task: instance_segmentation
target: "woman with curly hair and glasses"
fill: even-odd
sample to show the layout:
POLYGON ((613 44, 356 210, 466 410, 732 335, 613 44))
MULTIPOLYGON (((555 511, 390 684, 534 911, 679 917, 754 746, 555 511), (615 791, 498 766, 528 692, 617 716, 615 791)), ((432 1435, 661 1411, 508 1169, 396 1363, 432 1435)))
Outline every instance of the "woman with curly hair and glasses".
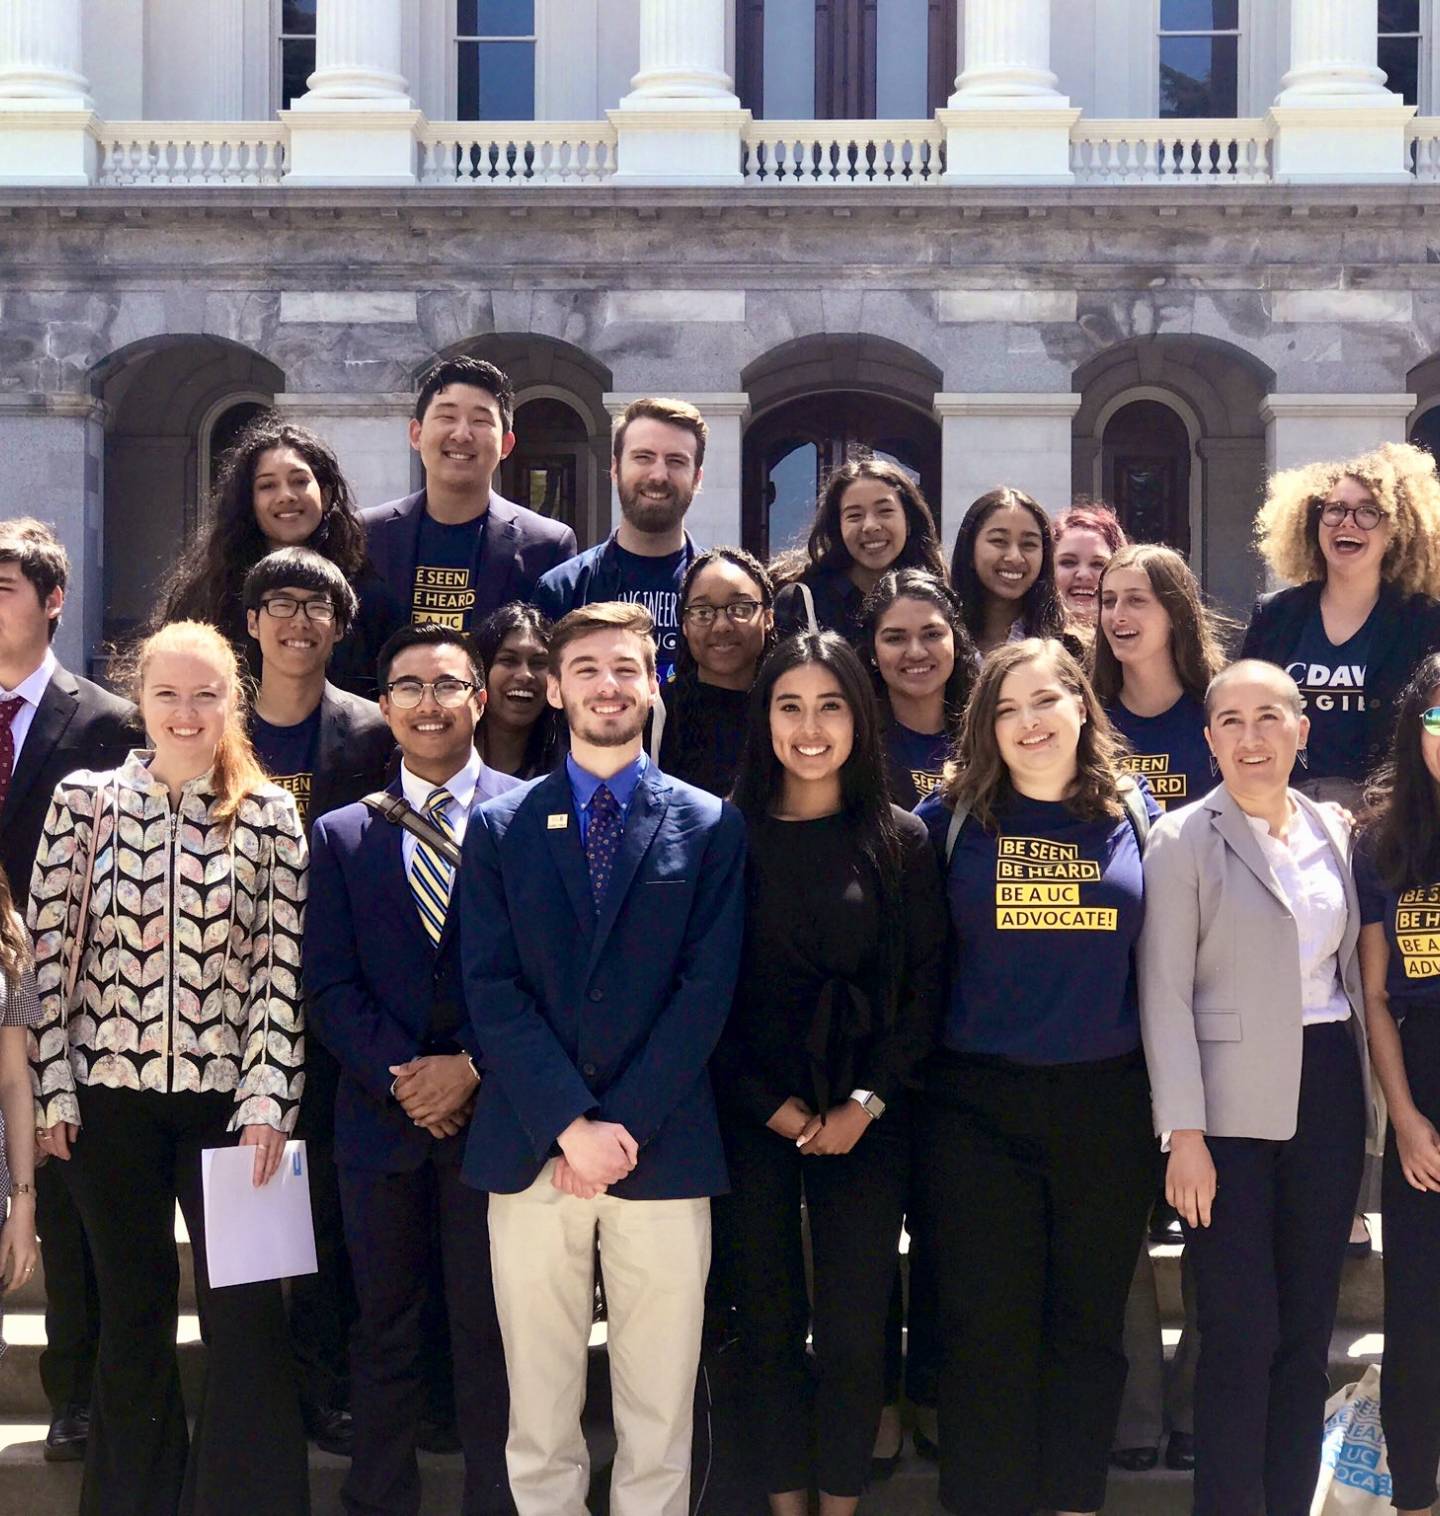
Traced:
POLYGON ((328 673, 333 684, 373 699, 375 657, 389 634, 406 619, 368 562, 363 528, 335 453, 318 435, 266 411, 255 418, 224 457, 215 491, 211 523, 177 565, 161 597, 156 624, 193 619, 215 625, 248 660, 256 649, 247 633, 242 587, 247 573, 263 556, 282 547, 307 546, 337 565, 353 585, 361 606, 348 638, 337 648, 328 673))
POLYGON ((1432 455, 1411 445, 1388 443, 1350 461, 1318 463, 1274 474, 1256 523, 1257 546, 1271 571, 1294 586, 1259 598, 1240 655, 1280 664, 1297 682, 1310 723, 1309 740, 1297 756, 1296 787, 1313 798, 1334 799, 1355 809, 1364 778, 1387 757, 1396 697, 1421 659, 1440 644, 1440 484, 1432 455))

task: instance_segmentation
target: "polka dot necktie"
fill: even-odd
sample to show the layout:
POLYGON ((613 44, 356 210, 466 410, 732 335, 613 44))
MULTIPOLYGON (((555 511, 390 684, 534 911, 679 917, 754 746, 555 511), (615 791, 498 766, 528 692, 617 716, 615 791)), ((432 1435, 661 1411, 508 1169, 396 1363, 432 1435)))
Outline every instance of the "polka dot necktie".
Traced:
POLYGON ((0 809, 4 808, 12 778, 16 755, 13 727, 14 719, 26 702, 21 695, 0 699, 0 809))
POLYGON ((589 805, 589 817, 585 848, 596 912, 600 910, 611 879, 623 828, 623 817, 619 804, 607 786, 602 784, 595 792, 589 805))
MULTIPOLYGON (((428 843, 419 839, 410 866, 410 883, 422 924, 432 943, 438 946, 444 927, 454 873, 453 865, 428 843)), ((444 835, 454 841, 455 833, 447 811, 453 798, 447 789, 437 786, 427 798, 423 812, 444 835)))

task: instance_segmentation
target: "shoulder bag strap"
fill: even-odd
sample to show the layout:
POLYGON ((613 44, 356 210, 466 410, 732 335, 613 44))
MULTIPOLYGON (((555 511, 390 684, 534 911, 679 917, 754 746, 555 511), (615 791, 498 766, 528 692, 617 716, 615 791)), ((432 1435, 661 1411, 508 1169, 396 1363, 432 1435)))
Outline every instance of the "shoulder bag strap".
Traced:
POLYGON ((403 796, 394 795, 387 791, 378 791, 363 797, 363 803, 391 824, 399 825, 430 846, 453 866, 458 866, 461 859, 461 851, 454 841, 420 813, 415 810, 403 796))
POLYGON ((948 869, 960 836, 969 814, 968 807, 957 806, 952 815, 947 832, 945 843, 945 862, 948 869))
POLYGON ((801 581, 797 581, 797 587, 805 609, 807 629, 811 634, 820 632, 813 593, 809 585, 801 581))

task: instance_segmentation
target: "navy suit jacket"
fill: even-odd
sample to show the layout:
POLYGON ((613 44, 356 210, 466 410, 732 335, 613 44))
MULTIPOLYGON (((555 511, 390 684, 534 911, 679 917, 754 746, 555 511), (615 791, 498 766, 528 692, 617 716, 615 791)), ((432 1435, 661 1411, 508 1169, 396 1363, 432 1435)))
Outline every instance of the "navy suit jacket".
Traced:
MULTIPOLYGON (((472 629, 498 607, 512 600, 529 601, 542 574, 575 554, 577 545, 572 528, 507 500, 491 490, 486 520, 484 545, 474 589, 475 603, 468 628, 472 629)), ((415 494, 361 511, 370 561, 407 620, 411 613, 420 529, 425 515, 427 492, 423 489, 415 494)))
POLYGON ((637 1168, 609 1192, 627 1200, 701 1197, 725 1191, 727 1176, 707 1064, 731 1008, 743 934, 745 829, 738 811, 709 794, 667 777, 651 764, 635 788, 602 912, 596 914, 568 776, 562 767, 472 811, 457 883, 465 996, 475 1037, 486 1049, 486 1073, 472 1121, 463 1175, 478 1188, 510 1194, 533 1184, 562 1131, 581 1114, 622 1123, 641 1146, 637 1168))
MULTIPOLYGON (((423 930, 404 869, 401 829, 358 802, 321 816, 314 824, 310 844, 311 895, 305 923, 303 966, 309 1028, 341 1064, 335 1121, 335 1161, 344 1168, 393 1173, 411 1171, 424 1161, 434 1139, 413 1124, 390 1093, 390 1067, 430 1052, 465 1050, 480 1064, 480 1049, 465 1013, 460 973, 456 900, 452 900, 438 948, 423 930), (451 1046, 436 1046, 430 1033, 437 1014, 455 1027, 451 1046)), ((477 803, 519 784, 515 779, 483 767, 476 791, 477 803)), ((398 775, 388 789, 400 794, 398 775)))

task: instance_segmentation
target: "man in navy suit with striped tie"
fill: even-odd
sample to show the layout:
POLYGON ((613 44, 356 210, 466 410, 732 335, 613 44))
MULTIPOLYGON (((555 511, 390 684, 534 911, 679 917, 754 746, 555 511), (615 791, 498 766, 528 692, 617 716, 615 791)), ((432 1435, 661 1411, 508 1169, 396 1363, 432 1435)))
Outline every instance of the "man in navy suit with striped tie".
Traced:
POLYGON ((316 898, 305 923, 304 972, 311 1029, 340 1062, 335 1140, 344 1222, 361 1312, 352 1341, 353 1460, 341 1497, 348 1516, 417 1516, 422 1497, 414 1440, 425 1400, 420 1366, 421 1316, 435 1246, 440 1251, 454 1362, 457 1420, 466 1466, 463 1516, 494 1516, 512 1511, 505 1470, 506 1376, 491 1284, 486 1195, 461 1181, 461 1162, 481 1069, 480 1049, 463 1007, 456 913, 451 901, 455 853, 441 842, 463 843, 471 806, 517 784, 483 765, 473 742, 485 701, 484 668, 469 635, 434 623, 402 627, 381 650, 378 668, 379 702, 402 754, 402 764, 388 791, 432 823, 440 839, 427 841, 359 802, 318 818, 311 839, 311 879, 316 898))

